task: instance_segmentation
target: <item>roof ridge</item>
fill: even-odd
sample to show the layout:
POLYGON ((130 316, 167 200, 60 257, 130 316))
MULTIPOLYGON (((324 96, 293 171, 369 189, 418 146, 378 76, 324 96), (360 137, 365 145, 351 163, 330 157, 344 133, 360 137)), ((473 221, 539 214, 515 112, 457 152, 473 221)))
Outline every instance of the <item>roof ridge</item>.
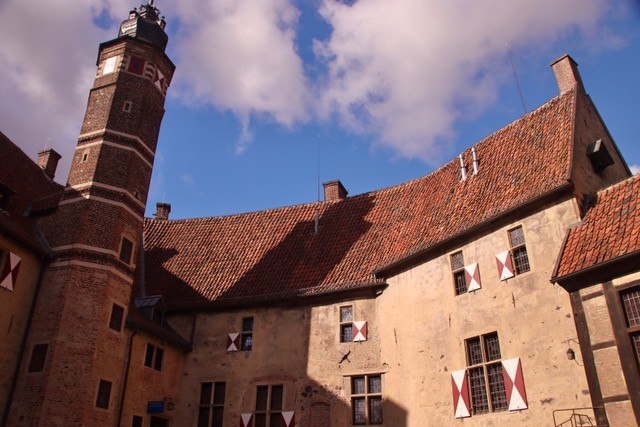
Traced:
MULTIPOLYGON (((444 169, 451 167, 451 164, 457 162, 458 156, 455 156, 438 168, 431 171, 424 175, 406 181, 381 188, 372 190, 349 197, 345 199, 325 201, 317 201, 276 207, 272 208, 222 215, 214 215, 202 217, 164 220, 158 221, 169 221, 172 223, 192 223, 205 222, 209 220, 247 216, 279 211, 283 211, 289 209, 300 209, 316 205, 322 206, 331 204, 346 200, 354 200, 365 197, 369 197, 395 190, 400 190, 417 182, 436 175, 444 169)), ((477 142, 468 146, 461 151, 461 154, 469 150, 473 147, 479 148, 495 135, 512 127, 547 108, 551 108, 557 102, 564 97, 574 93, 575 89, 564 92, 553 97, 535 109, 520 117, 514 120, 497 130, 485 136, 477 142)), ((145 220, 155 222, 156 218, 145 218, 145 220)))

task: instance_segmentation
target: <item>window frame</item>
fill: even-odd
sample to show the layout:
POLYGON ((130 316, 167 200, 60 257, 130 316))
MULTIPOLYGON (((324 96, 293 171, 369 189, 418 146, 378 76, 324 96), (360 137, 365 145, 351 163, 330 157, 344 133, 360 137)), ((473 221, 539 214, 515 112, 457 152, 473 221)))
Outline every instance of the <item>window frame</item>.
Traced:
POLYGON ((112 305, 111 313, 110 314, 108 328, 116 332, 122 332, 122 328, 124 319, 124 311, 125 311, 124 307, 114 302, 112 305), (119 320, 115 317, 116 311, 119 311, 119 320), (117 325, 115 324, 117 319, 117 325))
POLYGON ((119 247, 118 256, 118 260, 128 266, 132 266, 134 257, 136 244, 134 240, 122 234, 119 247), (130 252, 128 257, 128 261, 124 258, 125 250, 124 252, 125 245, 125 241, 131 245, 130 252))
POLYGON ((507 234, 509 245, 509 254, 510 254, 513 266, 513 272, 515 276, 521 275, 531 271, 532 269, 531 263, 526 245, 526 237, 523 225, 518 225, 507 230, 507 234), (518 230, 520 230, 522 235, 522 242, 514 245, 513 242, 512 233, 518 230), (524 257, 516 257, 516 251, 522 251, 524 257))
POLYGON ((353 319, 355 318, 354 313, 355 312, 353 303, 346 305, 339 305, 339 339, 340 343, 344 343, 353 342, 353 319), (346 321, 343 317, 343 309, 350 309, 350 319, 346 321), (342 332, 348 331, 349 338, 345 339, 346 336, 342 332))
POLYGON ((33 345, 30 356, 29 363, 27 369, 27 373, 31 374, 36 373, 40 373, 44 372, 45 367, 48 354, 49 347, 49 343, 39 343, 33 345), (37 349, 43 349, 44 354, 38 353, 38 359, 34 359, 37 349))
POLYGON ((469 286, 466 280, 465 267, 463 252, 462 250, 450 254, 449 258, 451 269, 455 295, 458 296, 467 293, 469 286), (461 265, 457 266, 457 261, 453 258, 460 255, 460 261, 461 265), (464 290, 457 285, 459 284, 458 279, 461 279, 461 281, 464 285, 464 290))
POLYGON ((251 351, 253 348, 253 342, 254 320, 254 316, 247 316, 242 318, 242 330, 240 334, 240 351, 251 351), (250 325, 247 329, 247 322, 250 322, 250 325))
POLYGON ((162 370, 162 366, 164 362, 164 355, 165 353, 164 349, 151 343, 147 343, 143 365, 148 368, 153 369, 159 372, 163 371, 162 370))
POLYGON ((198 427, 204 426, 209 427, 220 427, 224 426, 224 408, 226 397, 226 381, 210 381, 201 383, 200 394, 200 399, 198 407, 198 419, 197 423, 198 427), (206 385, 210 386, 208 401, 209 402, 204 402, 205 395, 203 393, 206 385), (216 401, 217 391, 219 388, 223 388, 222 395, 222 401, 216 401), (214 413, 221 412, 220 424, 214 424, 216 419, 214 413), (203 410, 206 410, 206 420, 202 420, 203 410))
POLYGON ((630 317, 629 307, 626 303, 625 296, 634 293, 638 293, 638 297, 640 298, 640 285, 636 284, 636 285, 624 288, 619 291, 619 295, 622 312, 624 319, 626 330, 634 357, 636 365, 640 371, 640 304, 636 305, 633 307, 636 311, 634 314, 633 322, 630 317))
POLYGON ((113 382, 103 379, 99 379, 98 387, 96 395, 95 407, 101 409, 108 410, 111 402, 111 393, 113 386, 113 382), (106 404, 104 399, 106 393, 106 404))
POLYGON ((282 424, 282 412, 283 412, 285 397, 285 389, 284 384, 279 383, 277 384, 260 384, 256 385, 254 420, 253 427, 280 427, 282 424), (265 388, 267 389, 267 395, 264 409, 259 408, 259 390, 265 388), (281 391, 280 396, 279 408, 274 408, 273 395, 273 389, 278 387, 281 391), (257 418, 264 416, 264 424, 260 423, 257 418), (275 421, 276 425, 272 425, 271 421, 275 416, 279 421, 275 421))
POLYGON ((371 373, 365 374, 349 376, 349 392, 351 407, 351 421, 354 426, 384 425, 384 419, 382 407, 383 399, 383 373, 371 373), (355 401, 360 401, 364 402, 364 422, 360 422, 356 420, 356 410, 355 401), (380 409, 380 420, 371 420, 372 416, 372 401, 379 401, 380 409), (371 378, 379 378, 379 391, 371 391, 371 378), (363 379, 363 392, 357 392, 355 385, 355 380, 363 379))
POLYGON ((470 415, 478 415, 491 413, 508 411, 509 407, 506 394, 504 378, 502 374, 502 352, 500 348, 498 332, 494 331, 484 334, 470 337, 464 340, 468 375, 468 385, 470 404, 470 415), (495 337, 498 353, 491 355, 488 351, 488 347, 487 342, 491 337, 495 337), (476 398, 482 398, 482 402, 477 402, 476 398), (476 390, 480 391, 481 395, 476 394, 476 390), (476 378, 475 373, 481 373, 476 378), (499 373, 496 377, 496 368, 499 373), (474 347, 477 341, 477 349, 474 347), (474 343, 473 349, 470 344, 474 343), (482 409, 477 408, 482 405, 482 409), (483 407, 486 403, 486 409, 483 407), (476 359, 480 357, 479 361, 476 359))

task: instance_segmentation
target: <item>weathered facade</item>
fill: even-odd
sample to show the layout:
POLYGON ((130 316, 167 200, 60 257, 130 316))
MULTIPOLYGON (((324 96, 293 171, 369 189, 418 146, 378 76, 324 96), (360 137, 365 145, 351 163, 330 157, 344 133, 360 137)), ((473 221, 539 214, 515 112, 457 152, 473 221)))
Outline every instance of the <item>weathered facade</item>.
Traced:
MULTIPOLYGON (((580 256, 581 229, 606 229, 596 219, 621 211, 607 199, 625 189, 629 213, 640 191, 583 86, 574 61, 565 55, 552 64, 561 93, 547 103, 482 140, 431 174, 396 186, 350 197, 340 181, 325 182, 325 202, 222 217, 169 220, 170 204, 159 204, 156 219, 143 218, 165 97, 175 67, 164 53, 167 39, 157 8, 151 3, 131 12, 117 38, 100 46, 95 79, 66 188, 50 183, 0 220, 0 268, 10 250, 22 262, 13 290, 3 289, 1 327, 15 328, 3 345, 3 374, 0 393, 6 404, 2 422, 7 425, 246 426, 338 426, 547 425, 572 415, 558 410, 580 408, 580 414, 601 425, 631 425, 637 418, 640 396, 635 328, 627 311, 637 294, 638 221, 608 234, 630 236, 622 268, 619 249, 609 252, 610 263, 580 256), (29 230, 26 240, 11 232, 18 225, 29 230)), ((45 177, 51 167, 20 158, 27 175, 45 177)), ((11 188, 8 174, 0 176, 0 189, 11 188)), ((3 149, 23 153, 2 136, 3 149)), ((24 198, 30 187, 12 189, 24 198)))

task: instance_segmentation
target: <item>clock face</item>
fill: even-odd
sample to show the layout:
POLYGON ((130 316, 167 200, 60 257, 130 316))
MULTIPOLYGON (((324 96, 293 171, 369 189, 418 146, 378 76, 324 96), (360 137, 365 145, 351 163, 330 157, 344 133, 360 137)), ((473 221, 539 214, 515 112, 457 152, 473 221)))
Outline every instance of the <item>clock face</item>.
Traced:
POLYGON ((114 57, 107 58, 105 61, 103 70, 102 75, 104 75, 115 72, 117 56, 112 56, 114 57))

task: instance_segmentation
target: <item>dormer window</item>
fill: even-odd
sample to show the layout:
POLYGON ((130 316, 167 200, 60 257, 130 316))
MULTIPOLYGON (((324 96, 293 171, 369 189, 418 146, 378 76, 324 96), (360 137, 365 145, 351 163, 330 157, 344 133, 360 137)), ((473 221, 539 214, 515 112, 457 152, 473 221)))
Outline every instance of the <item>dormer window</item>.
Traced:
POLYGON ((587 155, 591 163, 593 168, 596 173, 600 173, 609 166, 614 164, 614 161, 607 149, 602 139, 600 139, 590 144, 587 149, 587 155))
POLYGON ((158 325, 162 325, 164 316, 164 304, 161 296, 157 295, 156 296, 142 297, 138 297, 134 299, 134 303, 136 307, 142 311, 149 320, 158 325))

